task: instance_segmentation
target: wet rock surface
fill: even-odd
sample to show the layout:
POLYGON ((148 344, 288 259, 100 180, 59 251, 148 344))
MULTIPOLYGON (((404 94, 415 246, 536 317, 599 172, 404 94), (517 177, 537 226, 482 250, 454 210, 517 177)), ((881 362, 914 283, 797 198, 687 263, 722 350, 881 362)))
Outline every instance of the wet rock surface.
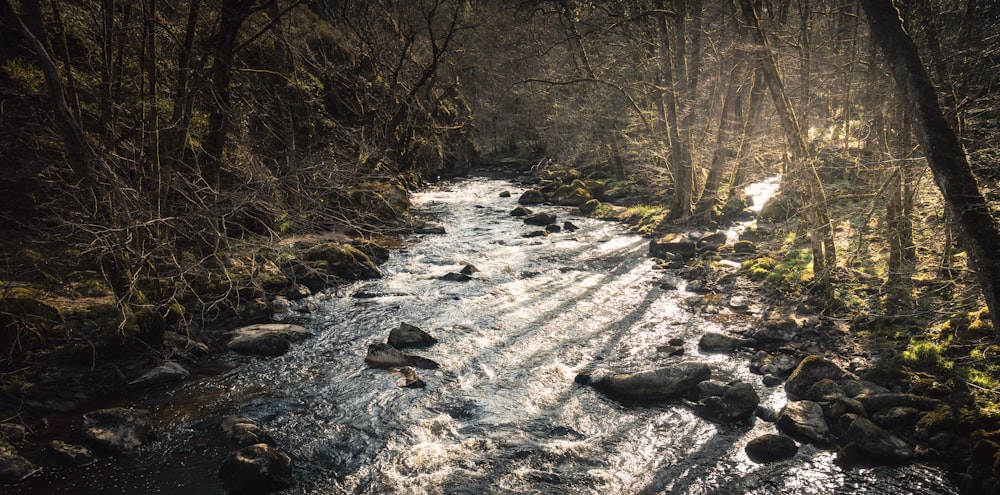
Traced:
POLYGON ((97 447, 119 453, 132 454, 140 447, 150 440, 153 433, 152 416, 149 410, 126 408, 111 408, 91 412, 83 416, 82 434, 83 438, 97 447))

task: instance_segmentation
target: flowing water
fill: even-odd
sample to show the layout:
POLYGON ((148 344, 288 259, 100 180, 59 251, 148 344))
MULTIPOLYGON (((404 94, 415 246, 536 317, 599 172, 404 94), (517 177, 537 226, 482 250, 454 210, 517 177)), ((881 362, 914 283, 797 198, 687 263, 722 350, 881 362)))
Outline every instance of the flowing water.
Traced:
POLYGON ((939 470, 921 465, 841 469, 831 453, 804 445, 792 460, 765 465, 752 463, 742 451, 747 441, 775 427, 758 419, 752 426, 720 426, 701 419, 680 403, 624 405, 573 381, 578 372, 592 368, 645 369, 684 359, 711 362, 719 379, 741 378, 755 385, 764 404, 777 408, 785 401, 781 388, 763 388, 758 377, 748 373, 746 356, 700 355, 697 337, 722 325, 750 325, 753 318, 737 315, 706 316, 690 308, 688 292, 659 288, 662 276, 647 257, 648 241, 613 223, 575 217, 565 208, 538 206, 578 225, 580 230, 529 239, 521 236, 532 229, 507 213, 516 205, 519 188, 501 180, 478 178, 439 184, 414 196, 414 213, 444 225, 447 234, 417 236, 381 267, 384 279, 352 283, 309 298, 316 308, 303 322, 317 334, 274 360, 226 355, 222 367, 136 405, 153 405, 167 434, 133 459, 114 463, 103 461, 63 479, 34 480, 32 493, 222 493, 216 472, 224 450, 205 444, 205 417, 233 413, 249 417, 268 430, 294 459, 298 485, 282 494, 388 493, 409 494, 632 494, 675 493, 705 494, 958 493, 939 470), (401 321, 416 325, 437 336, 439 344, 413 352, 441 363, 438 370, 419 370, 426 389, 399 388, 392 372, 368 368, 363 361, 368 344, 383 340, 401 321), (470 282, 444 282, 440 277, 467 264, 479 269, 470 282), (668 357, 656 349, 673 337, 685 339, 685 357, 668 357), (512 198, 499 198, 504 189, 514 192, 512 198))

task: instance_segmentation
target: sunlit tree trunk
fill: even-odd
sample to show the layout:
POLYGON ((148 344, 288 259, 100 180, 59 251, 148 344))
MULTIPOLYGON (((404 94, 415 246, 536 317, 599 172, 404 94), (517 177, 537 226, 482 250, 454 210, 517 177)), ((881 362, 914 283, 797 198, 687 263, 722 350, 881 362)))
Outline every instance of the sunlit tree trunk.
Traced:
POLYGON ((664 115, 670 147, 670 160, 674 184, 674 196, 671 204, 670 215, 673 219, 689 217, 693 214, 693 205, 694 179, 689 141, 683 138, 680 128, 681 123, 679 116, 671 44, 668 31, 669 23, 664 2, 657 0, 656 25, 660 50, 659 57, 662 85, 661 96, 663 100, 664 115))
POLYGON ((994 328, 1000 331, 1000 304, 996 284, 1000 283, 1000 229, 985 199, 979 190, 964 150, 955 132, 949 125, 939 105, 937 95, 913 41, 902 28, 898 12, 889 0, 862 0, 872 33, 887 61, 899 93, 913 123, 913 129, 949 211, 960 228, 963 244, 969 255, 969 261, 981 286, 985 300, 994 321, 994 328))
POLYGON ((783 81, 768 42, 762 30, 759 19, 750 0, 739 0, 744 18, 751 28, 751 34, 760 48, 759 64, 769 89, 795 162, 791 170, 797 177, 805 201, 813 260, 813 265, 816 287, 819 292, 827 292, 830 287, 830 272, 836 263, 836 254, 833 235, 833 227, 829 217, 825 192, 795 113, 785 91, 783 81))

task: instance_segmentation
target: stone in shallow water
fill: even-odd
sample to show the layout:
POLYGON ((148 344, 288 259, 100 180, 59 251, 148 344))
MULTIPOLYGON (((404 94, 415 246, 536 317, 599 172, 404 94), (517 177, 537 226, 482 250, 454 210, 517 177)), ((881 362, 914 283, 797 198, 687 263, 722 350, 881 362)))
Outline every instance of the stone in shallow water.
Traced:
POLYGON ((787 459, 792 457, 798 452, 798 447, 792 439, 786 436, 775 434, 766 434, 755 438, 746 445, 745 450, 749 458, 755 462, 762 463, 772 462, 787 459))
POLYGON ((129 454, 133 452, 149 440, 153 430, 150 411, 142 409, 122 408, 111 408, 91 412, 83 416, 82 434, 85 439, 97 446, 117 452, 129 454))
POLYGON ((5 441, 0 441, 0 482, 13 482, 18 481, 30 475, 38 469, 35 465, 25 458, 18 454, 17 450, 12 445, 5 441))
POLYGON ((642 371, 634 373, 612 373, 604 371, 598 371, 585 376, 577 376, 577 382, 588 383, 597 389, 611 396, 622 399, 641 400, 655 400, 672 398, 683 394, 711 376, 711 369, 707 364, 690 362, 677 364, 654 370, 642 371))
POLYGON ((220 467, 218 473, 224 484, 228 493, 266 493, 291 487, 295 485, 292 469, 291 458, 284 452, 265 443, 260 443, 243 448, 224 461, 220 467))
POLYGON ((431 345, 438 342, 437 339, 432 336, 425 331, 413 325, 403 322, 399 326, 391 331, 387 340, 388 344, 395 348, 400 349, 407 347, 423 347, 431 345))
POLYGON ((826 421, 822 407, 814 402, 802 400, 803 401, 791 401, 786 404, 779 414, 777 421, 777 425, 780 430, 789 434, 803 439, 820 446, 827 446, 831 439, 829 427, 826 421))

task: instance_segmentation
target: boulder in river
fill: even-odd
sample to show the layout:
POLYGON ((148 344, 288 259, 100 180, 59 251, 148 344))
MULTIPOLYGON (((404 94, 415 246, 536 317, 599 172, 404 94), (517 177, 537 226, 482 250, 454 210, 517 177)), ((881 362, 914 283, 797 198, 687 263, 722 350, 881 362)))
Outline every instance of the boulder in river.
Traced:
POLYGON ((275 442, 269 433, 248 418, 236 416, 225 416, 220 419, 215 427, 216 431, 225 443, 240 448, 262 443, 274 445, 275 442))
POLYGON ((323 243, 312 247, 304 253, 304 259, 313 262, 322 262, 324 270, 329 274, 351 280, 381 278, 381 273, 369 256, 354 246, 335 243, 323 243))
POLYGON ((450 272, 440 277, 440 280, 454 282, 466 282, 472 280, 471 276, 467 274, 455 272, 450 272))
POLYGON ((802 400, 800 401, 789 401, 778 414, 777 425, 780 430, 788 434, 810 442, 819 446, 825 446, 829 444, 831 439, 831 433, 825 418, 823 409, 818 403, 802 400))
POLYGON ((587 215, 592 213, 597 210, 601 203, 596 199, 591 199, 579 206, 579 210, 582 214, 587 215))
POLYGON ((413 325, 403 322, 396 328, 391 330, 387 341, 389 345, 397 349, 409 347, 425 347, 438 342, 437 339, 432 336, 425 331, 413 325))
POLYGON ((746 420, 753 415, 759 403, 759 398, 752 385, 739 381, 725 386, 721 394, 715 394, 701 399, 695 408, 700 416, 713 422, 727 424, 746 420))
POLYGON ((545 195, 541 190, 537 189, 529 189, 522 194, 518 199, 518 203, 522 205, 534 205, 543 203, 545 200, 545 195))
POLYGON ((510 216, 519 217, 525 217, 534 213, 529 209, 523 206, 518 206, 510 212, 510 216))
POLYGON ((555 223, 557 218, 555 214, 544 212, 540 212, 525 217, 523 221, 526 225, 545 226, 555 223))
POLYGON ((649 250, 650 255, 654 257, 671 259, 676 258, 688 259, 694 257, 697 251, 695 242, 679 234, 671 233, 650 241, 649 250))
POLYGON ((51 440, 47 446, 48 452, 62 464, 69 467, 79 467, 87 465, 94 462, 94 457, 89 447, 71 444, 58 440, 51 440))
POLYGON ((711 375, 711 368, 706 363, 689 362, 680 363, 657 369, 632 373, 613 373, 605 371, 598 371, 578 376, 576 381, 592 385, 595 388, 615 398, 634 400, 652 400, 667 399, 682 395, 699 383, 708 379, 711 375))
POLYGON ((859 452, 871 459, 890 464, 904 463, 912 459, 914 452, 913 446, 894 434, 878 426, 868 419, 860 416, 853 416, 849 426, 840 438, 842 443, 856 445, 859 452))
POLYGON ((16 482, 34 473, 38 468, 32 463, 18 453, 14 446, 5 441, 0 440, 0 483, 11 482, 16 482))
POLYGON ((245 447, 240 450, 224 461, 220 467, 218 473, 228 493, 267 493, 295 486, 292 469, 291 459, 286 453, 265 443, 260 443, 245 447))
POLYGON ((153 430, 150 411, 142 409, 122 408, 112 408, 93 411, 83 416, 82 435, 88 441, 99 447, 121 453, 130 454, 150 439, 153 430))
POLYGON ((312 332, 301 326, 292 324, 267 323, 247 326, 236 329, 232 333, 232 337, 226 346, 227 349, 244 354, 275 356, 283 354, 290 348, 290 343, 300 341, 312 336, 312 332))
POLYGON ((578 226, 569 221, 565 221, 563 224, 562 229, 567 232, 574 232, 580 229, 579 228, 578 226))
POLYGON ((792 439, 786 436, 771 433, 762 435, 753 439, 746 445, 745 450, 749 458, 755 462, 760 463, 764 463, 787 459, 792 457, 798 452, 798 447, 792 439))
POLYGON ((427 369, 435 369, 439 367, 438 363, 431 360, 417 356, 406 354, 392 346, 385 343, 377 343, 369 345, 365 359, 365 362, 370 366, 376 368, 391 368, 409 366, 427 369))
POLYGON ((504 198, 508 198, 512 196, 511 192, 506 190, 503 191, 499 193, 499 197, 504 198))
POLYGON ((785 382, 785 391, 796 398, 803 398, 807 397, 810 389, 815 383, 825 378, 838 381, 849 376, 847 372, 831 361, 817 355, 810 355, 803 359, 785 382))
POLYGON ((742 338, 715 332, 710 332, 703 335, 699 341, 699 349, 708 352, 729 352, 741 347, 752 347, 756 342, 752 339, 742 338))
POLYGON ((152 386, 165 383, 181 381, 188 377, 190 374, 183 366, 175 362, 167 361, 161 365, 147 372, 129 383, 130 386, 138 388, 152 386))
POLYGON ((395 381, 398 386, 404 388, 425 388, 426 384, 419 376, 414 368, 409 366, 408 366, 392 370, 398 375, 395 381))

